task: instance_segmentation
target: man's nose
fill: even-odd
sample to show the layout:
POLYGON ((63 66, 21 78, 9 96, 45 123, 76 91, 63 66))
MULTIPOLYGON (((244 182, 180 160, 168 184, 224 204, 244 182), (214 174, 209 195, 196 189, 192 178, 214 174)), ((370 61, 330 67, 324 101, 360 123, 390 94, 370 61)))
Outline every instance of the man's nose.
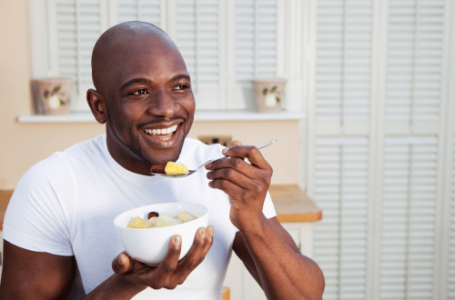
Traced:
POLYGON ((178 104, 176 100, 170 95, 170 93, 164 90, 156 90, 152 95, 152 99, 151 104, 149 107, 149 111, 152 115, 156 116, 167 117, 172 117, 178 108, 178 104))

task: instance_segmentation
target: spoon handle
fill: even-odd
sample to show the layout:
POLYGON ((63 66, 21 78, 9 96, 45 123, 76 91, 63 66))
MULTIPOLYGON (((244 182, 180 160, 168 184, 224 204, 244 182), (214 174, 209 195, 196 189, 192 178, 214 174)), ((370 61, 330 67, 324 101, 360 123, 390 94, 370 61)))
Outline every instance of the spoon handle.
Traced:
MULTIPOLYGON (((221 158, 210 160, 205 163, 196 169, 195 171, 199 170, 199 169, 208 164, 217 160, 228 158, 229 157, 223 157, 221 158)), ((257 149, 261 149, 262 148, 270 145, 277 141, 277 139, 274 139, 262 145, 257 147, 257 149)))
POLYGON ((260 149, 267 146, 272 144, 276 142, 277 140, 278 139, 274 139, 262 145, 257 147, 257 149, 260 149))

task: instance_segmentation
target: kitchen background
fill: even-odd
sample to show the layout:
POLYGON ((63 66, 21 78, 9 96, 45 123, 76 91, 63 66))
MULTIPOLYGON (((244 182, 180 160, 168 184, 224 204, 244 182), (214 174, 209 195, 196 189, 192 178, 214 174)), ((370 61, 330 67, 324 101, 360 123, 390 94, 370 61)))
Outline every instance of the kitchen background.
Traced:
POLYGON ((325 299, 455 299, 455 23, 455 4, 452 0, 130 0, 0 0, 0 189, 14 189, 23 173, 35 163, 54 152, 103 133, 104 128, 91 119, 84 97, 86 88, 91 87, 90 56, 94 42, 103 31, 116 23, 129 20, 142 20, 156 24, 168 32, 181 50, 191 73, 199 111, 190 136, 196 138, 200 135, 229 135, 244 142, 258 145, 275 137, 280 141, 262 151, 274 169, 273 184, 300 184, 323 211, 323 220, 314 225, 313 257, 323 270, 326 278, 325 299), (77 79, 76 92, 69 117, 45 119, 34 117, 30 79, 46 77, 48 69, 54 75, 77 79), (253 113, 251 79, 258 77, 286 77, 288 82, 282 112, 273 116, 253 113))

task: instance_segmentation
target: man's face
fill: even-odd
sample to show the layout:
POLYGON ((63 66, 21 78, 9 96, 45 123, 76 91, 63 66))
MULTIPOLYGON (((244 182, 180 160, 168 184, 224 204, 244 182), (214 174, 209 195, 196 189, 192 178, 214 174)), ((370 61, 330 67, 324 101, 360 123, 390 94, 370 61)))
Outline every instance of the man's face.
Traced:
POLYGON ((145 37, 132 36, 124 39, 121 44, 111 48, 107 56, 112 57, 106 78, 105 90, 107 111, 107 136, 109 151, 118 162, 129 170, 140 173, 149 174, 151 164, 164 164, 168 161, 175 161, 179 156, 184 140, 190 129, 193 121, 195 109, 195 102, 191 87, 190 78, 180 54, 164 40, 156 36, 152 37, 145 37))

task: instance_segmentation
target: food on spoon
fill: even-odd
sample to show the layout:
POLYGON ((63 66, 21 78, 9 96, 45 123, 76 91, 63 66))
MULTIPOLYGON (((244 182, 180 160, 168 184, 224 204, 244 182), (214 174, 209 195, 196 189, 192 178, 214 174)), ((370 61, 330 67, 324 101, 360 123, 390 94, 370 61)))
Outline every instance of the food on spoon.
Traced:
POLYGON ((166 165, 165 168, 165 173, 169 175, 176 175, 189 173, 189 171, 183 164, 179 164, 174 162, 169 161, 166 165))
POLYGON ((173 214, 163 213, 151 212, 147 215, 149 220, 145 220, 138 216, 137 216, 131 220, 127 227, 130 228, 136 228, 143 229, 141 228, 163 227, 170 226, 180 224, 191 221, 198 218, 186 212, 182 211, 178 211, 177 216, 171 215, 173 214))
POLYGON ((142 218, 138 216, 131 220, 127 227, 130 228, 149 228, 151 227, 150 223, 142 219, 142 218))
POLYGON ((184 223, 187 222, 197 219, 196 217, 186 212, 182 211, 178 211, 177 218, 178 219, 183 221, 184 223))

